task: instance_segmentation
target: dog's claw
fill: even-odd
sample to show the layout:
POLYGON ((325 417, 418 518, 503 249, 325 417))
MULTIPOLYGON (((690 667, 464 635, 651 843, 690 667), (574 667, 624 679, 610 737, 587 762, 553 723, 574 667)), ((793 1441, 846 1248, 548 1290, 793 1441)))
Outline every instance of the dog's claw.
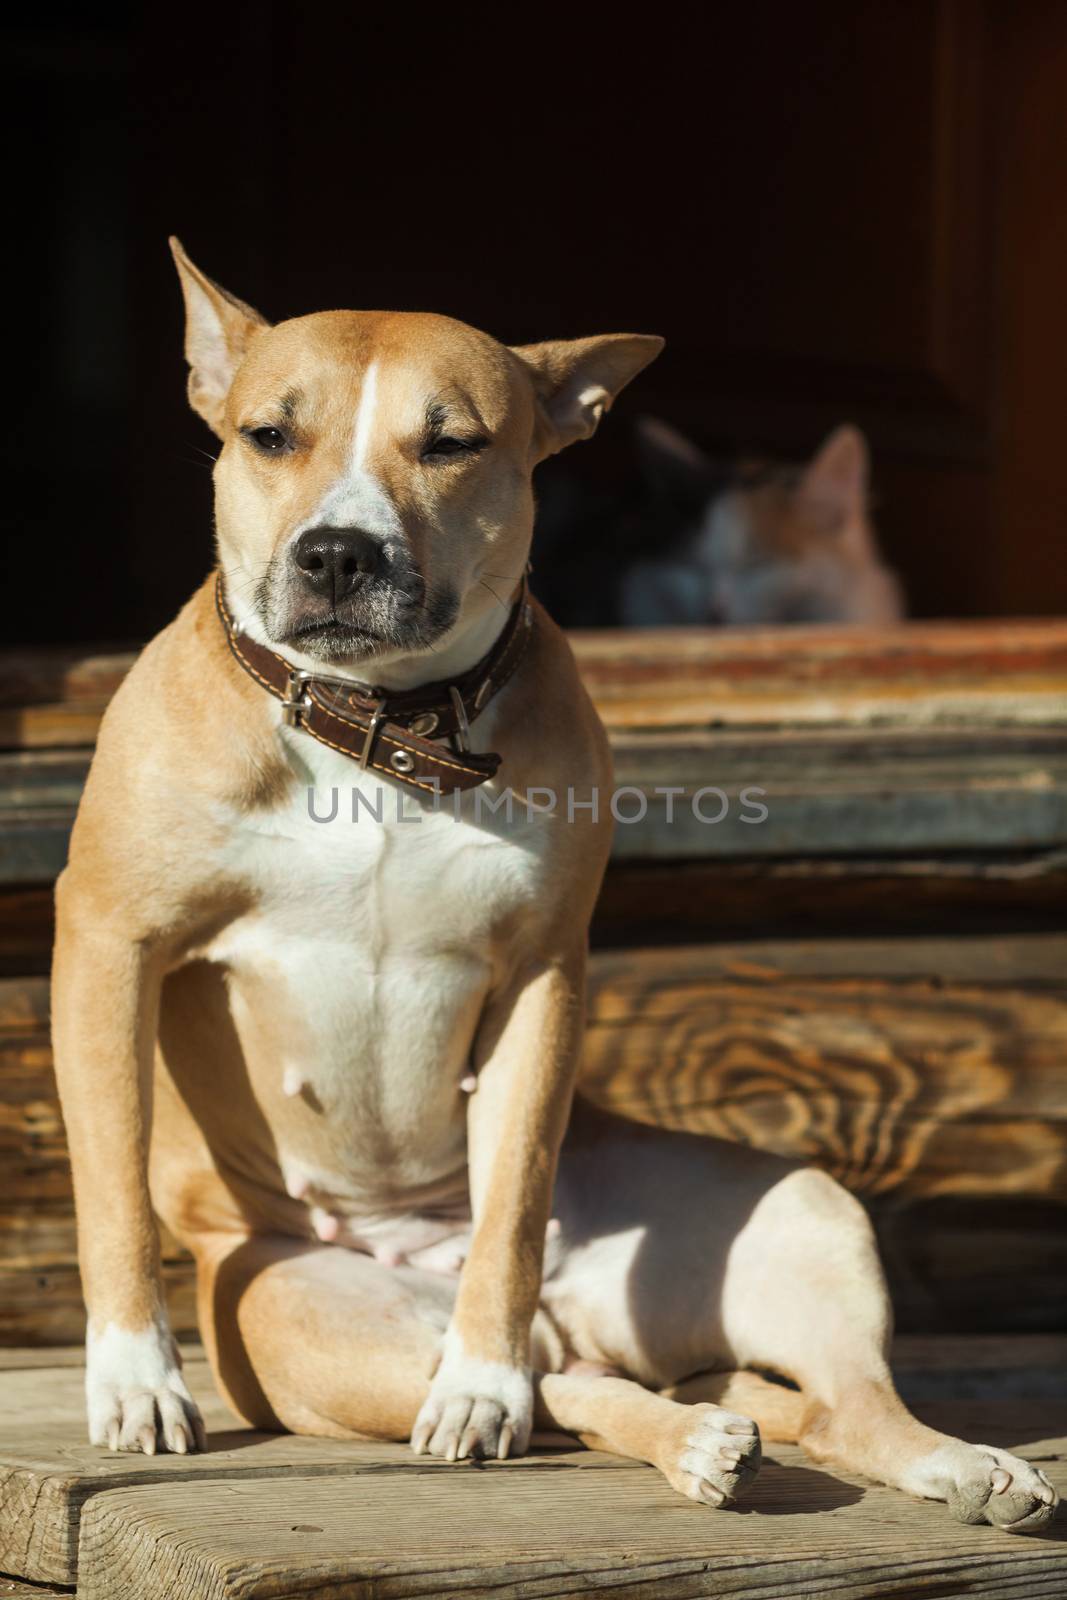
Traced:
POLYGON ((161 1387, 155 1390, 139 1389, 126 1394, 111 1394, 95 1416, 90 1417, 90 1437, 93 1443, 115 1451, 138 1451, 150 1456, 166 1451, 184 1455, 196 1450, 203 1451, 207 1449, 207 1435, 196 1405, 182 1383, 181 1387, 161 1387))
POLYGON ((411 1437, 412 1447, 416 1454, 428 1453, 451 1462, 472 1457, 503 1460, 513 1452, 522 1453, 532 1420, 532 1390, 527 1409, 516 1384, 511 1392, 493 1396, 466 1391, 436 1392, 433 1386, 416 1420, 411 1437))

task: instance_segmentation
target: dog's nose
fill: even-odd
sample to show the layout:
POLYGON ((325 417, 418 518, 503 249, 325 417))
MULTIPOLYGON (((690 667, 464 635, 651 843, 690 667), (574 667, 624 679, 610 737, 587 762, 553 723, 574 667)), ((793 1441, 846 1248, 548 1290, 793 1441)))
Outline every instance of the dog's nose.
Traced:
POLYGON ((382 559, 382 546, 373 536, 357 528, 310 528, 300 535, 294 546, 294 560, 308 587, 316 593, 330 598, 336 604, 377 571, 382 559))

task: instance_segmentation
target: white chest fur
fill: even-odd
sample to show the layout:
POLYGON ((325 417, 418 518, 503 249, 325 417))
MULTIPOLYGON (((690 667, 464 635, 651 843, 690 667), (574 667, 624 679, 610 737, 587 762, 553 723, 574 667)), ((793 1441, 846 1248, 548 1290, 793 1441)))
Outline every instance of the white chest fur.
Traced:
POLYGON ((472 792, 463 796, 458 818, 448 796, 437 811, 391 783, 362 773, 353 761, 316 744, 301 732, 283 732, 296 778, 283 805, 228 818, 221 870, 244 887, 252 905, 198 953, 226 968, 232 1015, 255 1089, 273 1128, 288 1186, 327 1192, 343 1209, 389 1209, 445 1180, 462 1162, 464 1099, 461 1089, 482 1007, 507 955, 500 931, 536 904, 549 837, 546 818, 492 813, 472 792))

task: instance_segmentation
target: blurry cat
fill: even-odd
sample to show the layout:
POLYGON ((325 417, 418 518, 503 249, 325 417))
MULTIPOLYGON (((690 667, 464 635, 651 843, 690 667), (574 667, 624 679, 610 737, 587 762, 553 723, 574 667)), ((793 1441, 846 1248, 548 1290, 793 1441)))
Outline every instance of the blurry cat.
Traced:
POLYGON ((558 620, 567 625, 775 624, 832 622, 874 625, 896 621, 903 615, 903 596, 897 577, 882 563, 868 509, 868 452, 862 432, 848 424, 835 430, 805 468, 744 471, 719 466, 668 424, 648 417, 636 424, 637 471, 627 489, 601 495, 558 475, 540 479, 534 586, 558 620))

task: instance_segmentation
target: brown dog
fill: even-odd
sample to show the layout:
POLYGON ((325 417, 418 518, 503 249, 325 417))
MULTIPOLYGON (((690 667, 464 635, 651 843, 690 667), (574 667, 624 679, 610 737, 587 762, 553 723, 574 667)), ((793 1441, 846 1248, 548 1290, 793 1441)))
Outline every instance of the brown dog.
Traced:
POLYGON ((1027 1462, 931 1433, 905 1413, 884 1361, 890 1312, 864 1211, 825 1176, 735 1146, 632 1127, 578 1108, 567 1131, 581 1031, 586 930, 609 848, 607 745, 562 636, 524 594, 535 463, 592 430, 617 393, 659 351, 661 340, 628 334, 513 349, 446 317, 328 312, 270 327, 175 251, 188 313, 190 399, 223 443, 216 470, 219 571, 143 654, 108 711, 59 890, 54 1000, 57 1069, 70 1138, 89 1325, 87 1386, 91 1439, 118 1448, 186 1450, 204 1441, 162 1309, 153 1205, 196 1256, 202 1329, 222 1393, 249 1423, 310 1433, 399 1438, 446 1457, 523 1451, 534 1422, 656 1464, 680 1491, 718 1506, 741 1490, 759 1461, 758 1428, 723 1398, 820 1456, 950 1503, 968 1519, 1031 1527, 1051 1516, 1054 1492, 1027 1462), (690 1377, 751 1364, 792 1376, 800 1393, 746 1375, 690 1377), (578 800, 552 809, 533 800, 538 789, 578 800))

